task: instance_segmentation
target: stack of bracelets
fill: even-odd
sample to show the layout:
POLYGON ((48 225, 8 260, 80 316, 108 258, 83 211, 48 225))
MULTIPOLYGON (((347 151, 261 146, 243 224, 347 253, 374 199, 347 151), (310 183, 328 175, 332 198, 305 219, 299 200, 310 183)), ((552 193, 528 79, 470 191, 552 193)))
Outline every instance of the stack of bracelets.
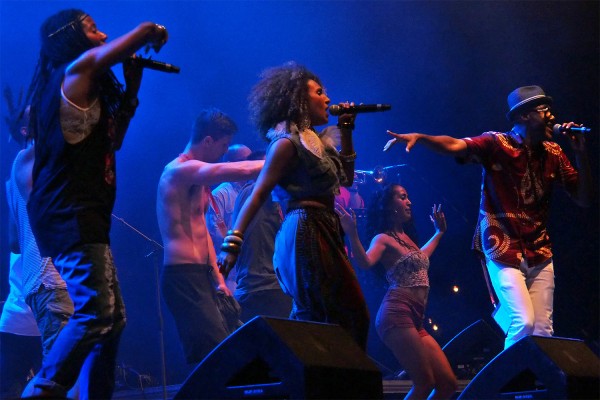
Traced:
POLYGON ((221 246, 221 250, 230 253, 235 254, 239 254, 241 250, 241 247, 243 243, 243 238, 244 236, 242 232, 238 230, 229 230, 226 235, 223 243, 221 246))

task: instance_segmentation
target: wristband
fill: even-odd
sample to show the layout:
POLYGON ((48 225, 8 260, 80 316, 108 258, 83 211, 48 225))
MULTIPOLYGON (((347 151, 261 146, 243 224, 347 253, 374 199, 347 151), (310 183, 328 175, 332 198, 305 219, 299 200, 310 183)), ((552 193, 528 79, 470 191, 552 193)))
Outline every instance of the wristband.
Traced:
POLYGON ((240 246, 243 244, 243 239, 238 236, 233 235, 229 235, 224 238, 224 242, 236 244, 240 246))
POLYGON ((339 129, 352 130, 354 130, 355 126, 354 123, 350 122, 347 122, 339 123, 339 121, 337 125, 339 129))

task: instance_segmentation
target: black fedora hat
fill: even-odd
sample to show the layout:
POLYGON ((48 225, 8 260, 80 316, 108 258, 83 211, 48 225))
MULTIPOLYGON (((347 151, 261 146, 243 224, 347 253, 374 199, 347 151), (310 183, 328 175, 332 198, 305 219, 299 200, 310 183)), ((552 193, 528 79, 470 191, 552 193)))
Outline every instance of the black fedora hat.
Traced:
POLYGON ((552 98, 546 95, 542 88, 538 86, 533 85, 531 86, 525 86, 517 88, 508 95, 507 99, 509 110, 506 115, 509 120, 513 119, 516 113, 525 109, 534 107, 541 104, 552 104, 552 98))

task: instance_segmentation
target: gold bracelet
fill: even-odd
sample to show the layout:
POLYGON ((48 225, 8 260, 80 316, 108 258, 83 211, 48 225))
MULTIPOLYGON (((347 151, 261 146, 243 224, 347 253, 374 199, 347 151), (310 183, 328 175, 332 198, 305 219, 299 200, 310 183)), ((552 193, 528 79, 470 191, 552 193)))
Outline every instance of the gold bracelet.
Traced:
POLYGON ((226 235, 229 236, 231 235, 239 237, 241 239, 245 238, 244 237, 244 233, 239 230, 230 230, 228 231, 227 231, 226 235))
POLYGON ((236 244, 231 242, 223 242, 220 248, 222 251, 234 254, 239 254, 241 250, 241 245, 236 244))
POLYGON ((243 243, 243 239, 238 236, 234 235, 228 235, 224 238, 224 242, 229 243, 233 243, 241 246, 243 243))

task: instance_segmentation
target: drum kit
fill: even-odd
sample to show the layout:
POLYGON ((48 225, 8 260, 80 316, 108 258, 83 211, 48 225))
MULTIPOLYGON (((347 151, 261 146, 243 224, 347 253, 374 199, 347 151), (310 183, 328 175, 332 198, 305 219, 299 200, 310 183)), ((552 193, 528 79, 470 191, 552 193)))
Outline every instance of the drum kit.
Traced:
POLYGON ((379 165, 374 167, 373 170, 355 170, 355 179, 354 183, 360 185, 364 185, 373 182, 377 184, 382 185, 396 181, 400 176, 400 169, 407 166, 407 164, 400 164, 384 167, 379 165))

